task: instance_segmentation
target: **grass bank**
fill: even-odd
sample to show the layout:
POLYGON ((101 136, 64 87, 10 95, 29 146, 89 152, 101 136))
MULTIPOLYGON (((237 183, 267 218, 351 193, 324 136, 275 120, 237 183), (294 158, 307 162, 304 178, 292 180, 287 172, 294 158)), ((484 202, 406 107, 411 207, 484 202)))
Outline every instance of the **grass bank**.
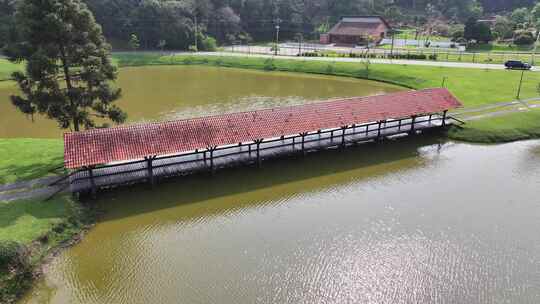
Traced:
POLYGON ((0 81, 5 81, 11 79, 11 75, 14 71, 21 70, 22 70, 22 66, 19 64, 12 63, 6 59, 0 58, 0 81))
POLYGON ((470 122, 462 127, 454 127, 449 130, 448 134, 449 138, 456 140, 478 143, 497 143, 540 138, 540 110, 532 110, 528 112, 511 113, 507 115, 488 118, 470 122))
POLYGON ((14 303, 30 288, 33 281, 40 273, 40 266, 47 257, 52 255, 56 250, 73 242, 82 231, 94 222, 93 211, 76 202, 67 195, 62 195, 47 201, 25 200, 20 201, 0 202, 0 303, 14 303))
MULTIPOLYGON (((81 231, 93 221, 91 212, 66 195, 55 197, 48 201, 35 200, 0 201, 0 303, 13 303, 30 287, 42 261, 56 249, 69 242, 81 231)), ((0 184, 23 181, 48 175, 53 170, 62 165, 63 157, 63 144, 61 140, 36 139, 0 139, 0 184)))
POLYGON ((0 139, 0 155, 3 155, 0 159, 0 184, 3 184, 29 180, 45 176, 59 168, 63 165, 63 144, 62 140, 56 139, 0 139))

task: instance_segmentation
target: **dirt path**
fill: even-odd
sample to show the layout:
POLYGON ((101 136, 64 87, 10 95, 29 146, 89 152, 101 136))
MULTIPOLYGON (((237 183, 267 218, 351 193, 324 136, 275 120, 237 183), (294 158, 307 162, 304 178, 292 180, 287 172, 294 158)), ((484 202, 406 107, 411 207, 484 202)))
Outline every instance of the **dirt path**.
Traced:
POLYGON ((62 177, 54 176, 52 177, 45 177, 28 181, 25 181, 8 184, 0 185, 0 201, 7 201, 28 199, 35 198, 41 198, 45 199, 66 188, 66 184, 65 182, 53 185, 51 185, 62 177))

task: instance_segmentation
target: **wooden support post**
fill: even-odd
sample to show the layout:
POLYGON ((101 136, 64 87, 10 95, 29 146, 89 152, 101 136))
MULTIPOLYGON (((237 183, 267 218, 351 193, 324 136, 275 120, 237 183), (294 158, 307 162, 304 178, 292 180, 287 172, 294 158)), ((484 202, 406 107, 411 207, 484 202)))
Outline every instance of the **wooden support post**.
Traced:
POLYGON ((401 129, 402 123, 402 119, 400 119, 398 123, 398 133, 401 129))
POLYGON ((341 129, 342 129, 342 133, 341 146, 344 147, 345 147, 345 138, 347 127, 348 126, 342 126, 341 129))
POLYGON ((442 125, 444 128, 446 125, 446 119, 448 110, 447 110, 443 112, 442 125))
POLYGON ((415 130, 416 116, 412 116, 410 132, 409 133, 410 135, 414 135, 415 134, 415 130))
POLYGON ((430 114, 429 117, 428 123, 431 124, 432 120, 432 116, 434 115, 430 114))
POLYGON ((207 161, 206 151, 203 152, 203 157, 205 165, 206 165, 207 161))
POLYGON ((307 154, 306 153, 305 150, 305 136, 309 133, 300 133, 301 139, 302 137, 301 150, 303 155, 307 154))
POLYGON ((145 157, 145 159, 147 162, 147 166, 148 174, 147 172, 148 177, 148 181, 152 188, 153 187, 155 186, 155 181, 153 171, 153 161, 155 158, 155 156, 151 157, 145 157))
POLYGON ((91 187, 91 197, 94 199, 96 199, 97 195, 97 188, 94 177, 93 172, 93 167, 88 167, 89 176, 91 187))
POLYGON ((252 144, 249 144, 248 146, 249 154, 249 158, 251 158, 252 152, 252 144))
POLYGON ((208 148, 210 156, 210 171, 213 176, 215 173, 214 159, 213 155, 215 150, 217 147, 218 146, 213 146, 208 148))
POLYGON ((260 144, 261 144, 263 140, 261 139, 256 141, 257 149, 257 155, 256 153, 257 157, 257 167, 259 167, 260 169, 261 165, 260 150, 260 144))
POLYGON ((365 136, 366 137, 370 136, 369 135, 369 125, 370 124, 366 125, 365 136))
POLYGON ((383 121, 379 121, 378 123, 378 127, 377 140, 380 140, 381 136, 381 128, 383 121))

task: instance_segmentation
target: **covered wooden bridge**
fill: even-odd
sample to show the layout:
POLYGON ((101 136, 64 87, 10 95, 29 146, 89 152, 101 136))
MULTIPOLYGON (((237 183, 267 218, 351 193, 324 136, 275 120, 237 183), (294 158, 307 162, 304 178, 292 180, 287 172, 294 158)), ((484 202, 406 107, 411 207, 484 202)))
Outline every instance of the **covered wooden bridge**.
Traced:
POLYGON ((70 177, 71 192, 96 191, 100 188, 146 181, 154 185, 157 178, 183 175, 205 170, 212 172, 219 168, 252 163, 259 165, 262 160, 298 153, 365 142, 402 134, 414 134, 423 130, 440 127, 453 123, 454 119, 447 115, 448 110, 460 107, 460 103, 447 89, 429 89, 418 91, 409 91, 386 95, 336 100, 305 105, 284 107, 175 121, 135 125, 68 133, 64 134, 65 158, 65 167, 72 170, 70 177))

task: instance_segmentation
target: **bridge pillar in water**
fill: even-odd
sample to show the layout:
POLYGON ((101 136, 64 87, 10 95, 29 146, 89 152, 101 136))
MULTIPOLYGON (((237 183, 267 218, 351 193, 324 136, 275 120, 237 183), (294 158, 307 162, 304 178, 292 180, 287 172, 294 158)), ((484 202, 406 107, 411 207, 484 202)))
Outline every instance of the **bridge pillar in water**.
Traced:
POLYGON ((217 147, 218 146, 212 146, 214 147, 209 147, 207 148, 209 152, 210 156, 210 172, 213 176, 215 173, 214 157, 214 153, 217 147))
POLYGON ((147 172, 148 177, 148 181, 152 188, 155 186, 155 180, 153 170, 153 161, 155 158, 155 156, 151 156, 153 157, 145 157, 145 159, 147 163, 147 167, 148 173, 147 172))
POLYGON ((412 119, 411 122, 411 128, 409 132, 409 135, 414 135, 416 134, 415 131, 416 118, 417 118, 416 116, 412 116, 411 119, 412 119))
POLYGON ((261 166, 260 148, 260 146, 263 141, 263 139, 259 139, 255 141, 257 149, 256 152, 256 157, 257 167, 260 168, 261 166))
POLYGON ((448 111, 449 110, 447 110, 443 112, 442 125, 444 128, 446 125, 446 119, 448 111))
POLYGON ((301 145, 301 149, 302 153, 305 157, 306 153, 305 148, 305 137, 306 137, 308 133, 306 132, 302 133, 300 133, 301 138, 302 140, 301 145))
POLYGON ((91 187, 91 195, 92 199, 96 199, 97 197, 97 188, 94 177, 93 171, 93 167, 91 166, 87 168, 88 170, 91 187))

